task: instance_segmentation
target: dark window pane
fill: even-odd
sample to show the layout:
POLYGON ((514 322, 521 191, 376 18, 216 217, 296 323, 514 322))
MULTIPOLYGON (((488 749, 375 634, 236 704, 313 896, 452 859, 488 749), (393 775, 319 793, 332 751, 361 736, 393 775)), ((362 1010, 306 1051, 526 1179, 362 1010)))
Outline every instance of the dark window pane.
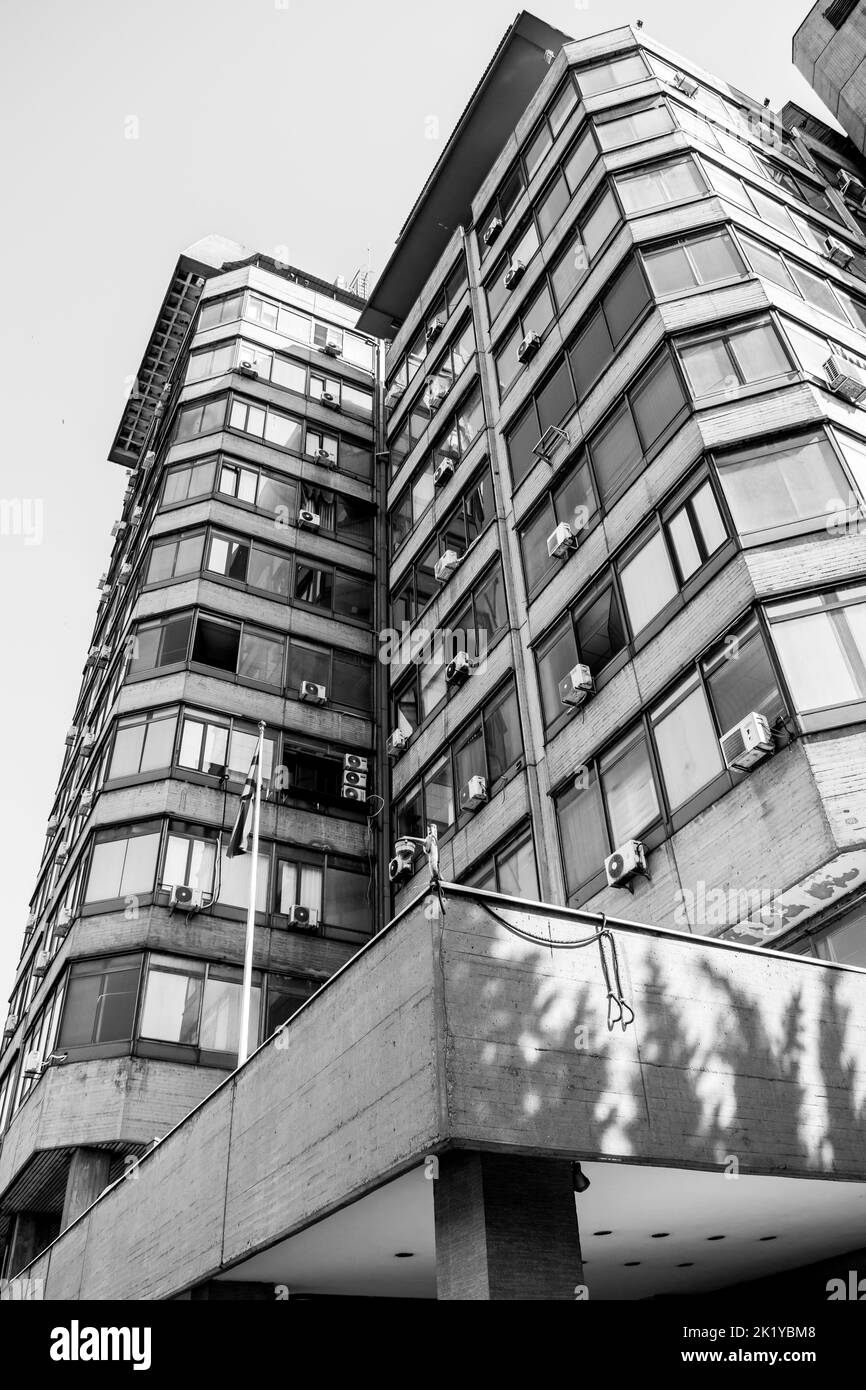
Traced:
POLYGON ((782 700, 761 632, 756 630, 750 636, 729 647, 717 658, 705 664, 705 669, 709 672, 707 681, 711 700, 721 734, 728 732, 752 711, 762 713, 772 722, 783 710, 782 700))
POLYGON ((538 673, 545 728, 553 723, 567 708, 561 701, 558 687, 560 682, 577 663, 578 657, 571 618, 566 618, 556 634, 544 646, 538 660, 538 673))
POLYGON ((538 226, 542 239, 546 238, 555 226, 568 205, 569 199, 568 189, 562 174, 558 174, 549 188, 538 208, 537 213, 538 226))
POLYGON ((368 579, 337 571, 334 583, 334 612, 368 624, 372 619, 372 585, 368 579))
POLYGON ((625 271, 621 274, 604 299, 604 310, 613 343, 617 345, 649 302, 649 295, 644 279, 637 261, 633 259, 625 271))
POLYGON ((166 621, 164 626, 161 651, 158 664, 162 666, 186 660, 188 647, 190 627, 192 620, 191 615, 186 615, 166 621))
POLYGON ((484 719, 487 750, 488 775, 491 783, 495 782, 508 771, 521 756, 523 749, 516 693, 512 690, 484 719))
POLYGON ((642 451, 631 415, 624 402, 590 441, 590 452, 600 493, 604 500, 609 500, 639 468, 642 461, 642 451))
POLYGON ((335 652, 333 660, 332 698, 335 702, 360 710, 369 710, 372 706, 372 671, 369 661, 361 657, 335 652))
POLYGON ((290 647, 287 680, 288 687, 297 691, 304 680, 328 687, 330 679, 331 658, 328 650, 311 647, 292 641, 290 647))
POLYGON ((549 556, 547 548, 547 538, 554 529, 556 521, 548 500, 519 534, 523 558, 527 589, 531 595, 558 567, 558 560, 549 556))
POLYGON ((508 450, 513 482, 515 486, 524 478, 536 459, 532 451, 540 437, 534 404, 530 403, 528 409, 520 418, 508 435, 508 450))
POLYGON ((193 661, 217 668, 234 672, 237 666, 240 632, 238 628, 209 619, 199 618, 196 628, 192 657, 193 661))
POLYGON ((332 606, 333 590, 333 572, 322 570, 303 564, 297 564, 295 581, 295 599, 329 610, 332 606))
POLYGON ((358 931, 370 932, 372 925, 372 887, 367 874, 329 866, 325 879, 324 919, 327 923, 358 931))
POLYGON ((574 389, 565 359, 537 394, 536 401, 541 435, 551 425, 558 425, 571 410, 575 403, 574 389))
POLYGON ((625 644, 625 632, 614 588, 610 586, 580 614, 576 621, 577 642, 581 661, 588 665, 594 677, 625 644))
POLYGON ((489 639, 499 632, 507 620, 507 613, 502 568, 498 565, 489 577, 479 588, 475 597, 476 624, 479 631, 485 633, 489 639))
POLYGON ((666 353, 631 395, 631 401, 639 433, 645 449, 649 448, 659 437, 685 404, 685 397, 672 360, 666 353))
POLYGON ((613 355, 613 347, 607 325, 601 310, 597 310, 569 352, 572 369, 579 399, 583 399, 606 366, 611 362, 613 355))

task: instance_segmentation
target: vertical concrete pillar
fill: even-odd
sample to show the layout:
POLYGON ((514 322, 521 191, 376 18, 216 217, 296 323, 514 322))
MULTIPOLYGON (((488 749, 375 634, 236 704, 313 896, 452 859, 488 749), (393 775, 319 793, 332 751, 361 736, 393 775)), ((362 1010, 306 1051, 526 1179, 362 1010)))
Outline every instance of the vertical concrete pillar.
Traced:
POLYGON ((82 1147, 74 1150, 68 1175, 60 1230, 65 1230, 75 1219, 95 1201, 108 1184, 111 1158, 111 1154, 107 1151, 82 1147))
POLYGON ((44 1247, 44 1242, 42 1238, 44 1222, 39 1213, 20 1212, 15 1216, 6 1269, 7 1277, 13 1278, 39 1255, 44 1247))
POLYGON ((440 1156, 438 1177, 434 1183, 437 1294, 438 1300, 511 1300, 556 1301, 573 1300, 583 1277, 571 1163, 566 1160, 533 1158, 456 1150, 440 1156))

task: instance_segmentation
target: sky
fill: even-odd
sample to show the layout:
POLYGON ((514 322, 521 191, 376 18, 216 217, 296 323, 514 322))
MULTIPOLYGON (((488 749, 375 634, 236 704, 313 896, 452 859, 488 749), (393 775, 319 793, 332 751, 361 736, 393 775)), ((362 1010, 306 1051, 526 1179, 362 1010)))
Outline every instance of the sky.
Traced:
MULTIPOLYGON (((371 263, 375 280, 424 181, 497 44, 517 13, 517 0, 148 0, 22 0, 5 6, 0 24, 0 120, 7 209, 0 224, 6 270, 0 338, 0 377, 8 397, 0 477, 0 598, 7 656, 0 725, 0 866, 3 872, 0 1001, 10 992, 56 782, 96 610, 96 583, 111 553, 110 524, 120 513, 126 474, 105 460, 121 415, 127 381, 135 374, 178 253, 212 231, 332 280, 371 263)), ((643 19, 645 32, 776 109, 790 98, 825 118, 824 108, 791 63, 791 38, 809 9, 809 0, 729 0, 724 6, 684 0, 640 0, 635 6, 591 0, 534 0, 532 12, 576 38, 643 19)))

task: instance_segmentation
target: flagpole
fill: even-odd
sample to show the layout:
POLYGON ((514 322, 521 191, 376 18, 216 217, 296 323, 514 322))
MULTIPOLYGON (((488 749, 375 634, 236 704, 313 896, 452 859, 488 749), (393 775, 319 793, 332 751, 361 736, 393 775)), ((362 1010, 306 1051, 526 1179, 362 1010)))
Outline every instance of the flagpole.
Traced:
POLYGON ((265 722, 260 720, 257 760, 255 797, 254 802, 249 894, 247 916, 242 1001, 238 1055, 238 1068, 246 1062, 248 1055, 248 1039, 251 1004, 252 977, 257 883, 261 795, 265 722))

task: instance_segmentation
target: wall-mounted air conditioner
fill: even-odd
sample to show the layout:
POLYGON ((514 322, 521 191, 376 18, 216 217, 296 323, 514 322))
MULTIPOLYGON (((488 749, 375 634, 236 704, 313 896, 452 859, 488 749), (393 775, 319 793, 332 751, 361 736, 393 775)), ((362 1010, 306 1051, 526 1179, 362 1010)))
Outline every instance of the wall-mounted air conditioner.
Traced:
POLYGON ((172 886, 170 890, 169 905, 171 909, 191 913, 200 911, 204 903, 204 892, 200 889, 189 885, 181 884, 172 886))
POLYGON ((458 652, 456 656, 446 664, 445 679, 447 685, 460 686, 468 680, 471 674, 471 663, 467 652, 458 652))
POLYGON ((720 745, 727 767, 739 770, 745 770, 774 751, 774 742, 768 722, 760 712, 751 712, 741 722, 721 736, 720 745))
POLYGON ((647 868, 644 847, 641 841, 629 840, 605 859, 604 866, 608 885, 612 887, 626 887, 637 874, 647 875, 647 868))
POLYGON ((474 775, 468 779, 467 783, 460 790, 460 805, 462 810, 475 811, 488 802, 487 778, 481 775, 474 775))
POLYGON ((850 360, 837 354, 828 358, 824 365, 830 390, 836 394, 852 403, 859 402, 866 393, 866 373, 850 360))
POLYGON ((574 707, 580 707, 592 693, 594 684, 592 674, 588 666, 578 662, 558 684, 561 703, 574 707))
POLYGON ((571 526, 567 523, 560 523, 547 539, 547 550, 550 558, 563 558, 577 548, 577 538, 571 526))
POLYGON ((300 700, 306 702, 321 705, 325 703, 327 699, 327 690, 325 686, 309 681, 302 681, 300 685, 299 696, 300 700))

